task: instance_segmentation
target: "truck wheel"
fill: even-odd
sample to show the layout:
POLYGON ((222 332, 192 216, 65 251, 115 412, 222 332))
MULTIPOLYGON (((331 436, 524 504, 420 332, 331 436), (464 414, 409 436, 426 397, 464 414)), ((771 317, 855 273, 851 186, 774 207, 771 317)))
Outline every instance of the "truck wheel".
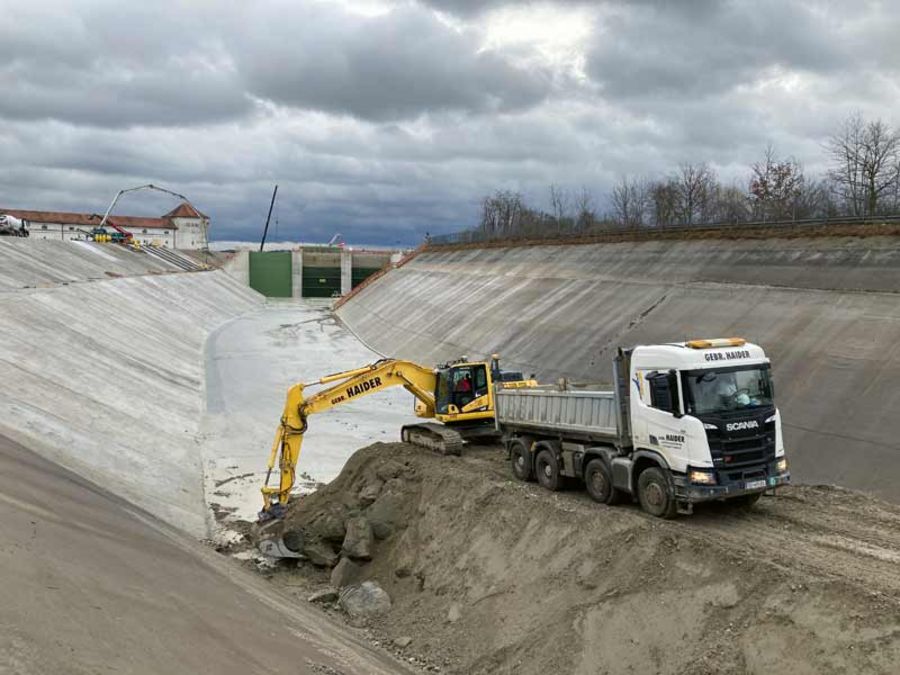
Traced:
POLYGON ((533 480, 534 474, 531 453, 522 440, 516 439, 511 442, 509 446, 511 466, 514 476, 519 480, 525 482, 533 480))
POLYGON ((618 503, 621 499, 621 492, 613 487, 612 476, 606 462, 600 459, 593 459, 586 466, 584 477, 586 489, 591 498, 599 503, 611 505, 618 503))
POLYGON ((538 483, 549 490, 553 491, 557 491, 561 488, 562 480, 559 471, 558 463, 554 454, 550 451, 545 449, 540 451, 537 456, 535 462, 535 471, 538 483))
POLYGON ((674 518, 677 511, 677 506, 672 489, 664 471, 657 467, 651 467, 644 470, 638 478, 638 495, 641 506, 644 511, 652 515, 666 519, 674 518))

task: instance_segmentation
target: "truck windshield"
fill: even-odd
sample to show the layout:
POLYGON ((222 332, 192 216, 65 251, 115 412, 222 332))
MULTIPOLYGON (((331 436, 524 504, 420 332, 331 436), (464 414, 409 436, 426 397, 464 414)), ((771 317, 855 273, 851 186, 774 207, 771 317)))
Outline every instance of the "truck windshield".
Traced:
POLYGON ((773 405, 773 390, 768 363, 753 366, 714 368, 682 372, 686 412, 693 415, 726 412, 757 407, 773 405))

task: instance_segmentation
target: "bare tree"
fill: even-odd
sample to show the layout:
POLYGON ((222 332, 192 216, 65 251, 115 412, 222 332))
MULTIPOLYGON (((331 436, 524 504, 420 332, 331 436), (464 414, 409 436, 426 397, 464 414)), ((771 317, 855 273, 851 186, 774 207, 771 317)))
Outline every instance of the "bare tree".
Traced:
POLYGON ((829 176, 836 187, 837 193, 849 213, 858 216, 874 215, 881 212, 881 207, 893 207, 900 187, 900 135, 879 119, 868 123, 858 112, 846 119, 839 131, 830 138, 826 145, 833 163, 829 176))
POLYGON ((519 193, 507 190, 503 191, 498 190, 491 196, 484 198, 482 202, 482 215, 480 229, 489 236, 506 236, 520 232, 522 214, 524 207, 522 197, 519 193))
POLYGON ((597 219, 595 206, 593 196, 586 186, 582 186, 580 193, 578 193, 575 199, 575 226, 578 231, 582 232, 590 230, 595 226, 597 219))
POLYGON ((557 233, 561 233, 568 218, 569 204, 570 200, 566 191, 556 184, 551 184, 549 188, 550 196, 551 215, 555 222, 557 233))
POLYGON ((699 164, 682 164, 677 174, 673 177, 678 197, 678 220, 683 224, 691 224, 710 220, 710 214, 716 179, 715 175, 706 163, 699 164))
POLYGON ((753 205, 754 217, 764 220, 772 219, 777 220, 796 218, 796 208, 804 190, 805 179, 801 165, 794 159, 790 157, 782 159, 778 158, 772 145, 766 147, 764 159, 751 165, 751 177, 749 187, 750 198, 753 205))
POLYGON ((613 218, 617 223, 629 227, 642 227, 645 223, 650 204, 650 190, 647 180, 640 178, 630 179, 624 175, 613 188, 610 197, 613 218))
POLYGON ((834 199, 835 191, 833 184, 827 179, 812 179, 805 181, 804 187, 795 204, 795 211, 797 219, 816 218, 833 218, 840 215, 841 211, 840 206, 834 199))
POLYGON ((747 221, 750 214, 750 206, 744 190, 733 184, 729 186, 716 185, 714 189, 712 221, 733 224, 747 221))
POLYGON ((649 188, 649 197, 651 216, 651 221, 654 225, 661 226, 670 225, 678 221, 678 190, 674 180, 668 179, 652 183, 649 188))

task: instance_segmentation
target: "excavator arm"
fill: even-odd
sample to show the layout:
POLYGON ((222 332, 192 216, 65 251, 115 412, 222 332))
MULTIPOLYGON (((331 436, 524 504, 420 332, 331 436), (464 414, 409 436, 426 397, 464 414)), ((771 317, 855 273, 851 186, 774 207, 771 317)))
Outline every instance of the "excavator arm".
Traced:
POLYGON ((418 402, 417 414, 422 417, 434 417, 436 374, 433 370, 412 362, 393 359, 383 359, 367 366, 326 376, 309 385, 295 384, 288 391, 281 421, 273 442, 268 461, 266 481, 262 489, 264 504, 261 519, 278 517, 287 503, 295 481, 295 472, 309 415, 322 412, 373 393, 400 385, 414 395, 418 402), (268 485, 277 462, 280 478, 278 487, 268 485), (308 386, 332 385, 307 397, 304 392, 308 386))

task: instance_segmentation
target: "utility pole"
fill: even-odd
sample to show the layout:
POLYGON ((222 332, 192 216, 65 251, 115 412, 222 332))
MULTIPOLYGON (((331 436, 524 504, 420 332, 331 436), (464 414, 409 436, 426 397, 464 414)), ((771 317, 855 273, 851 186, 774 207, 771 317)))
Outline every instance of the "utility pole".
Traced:
POLYGON ((278 185, 276 184, 274 188, 267 217, 261 242, 259 251, 262 252, 264 247, 271 216, 277 193, 278 185))

